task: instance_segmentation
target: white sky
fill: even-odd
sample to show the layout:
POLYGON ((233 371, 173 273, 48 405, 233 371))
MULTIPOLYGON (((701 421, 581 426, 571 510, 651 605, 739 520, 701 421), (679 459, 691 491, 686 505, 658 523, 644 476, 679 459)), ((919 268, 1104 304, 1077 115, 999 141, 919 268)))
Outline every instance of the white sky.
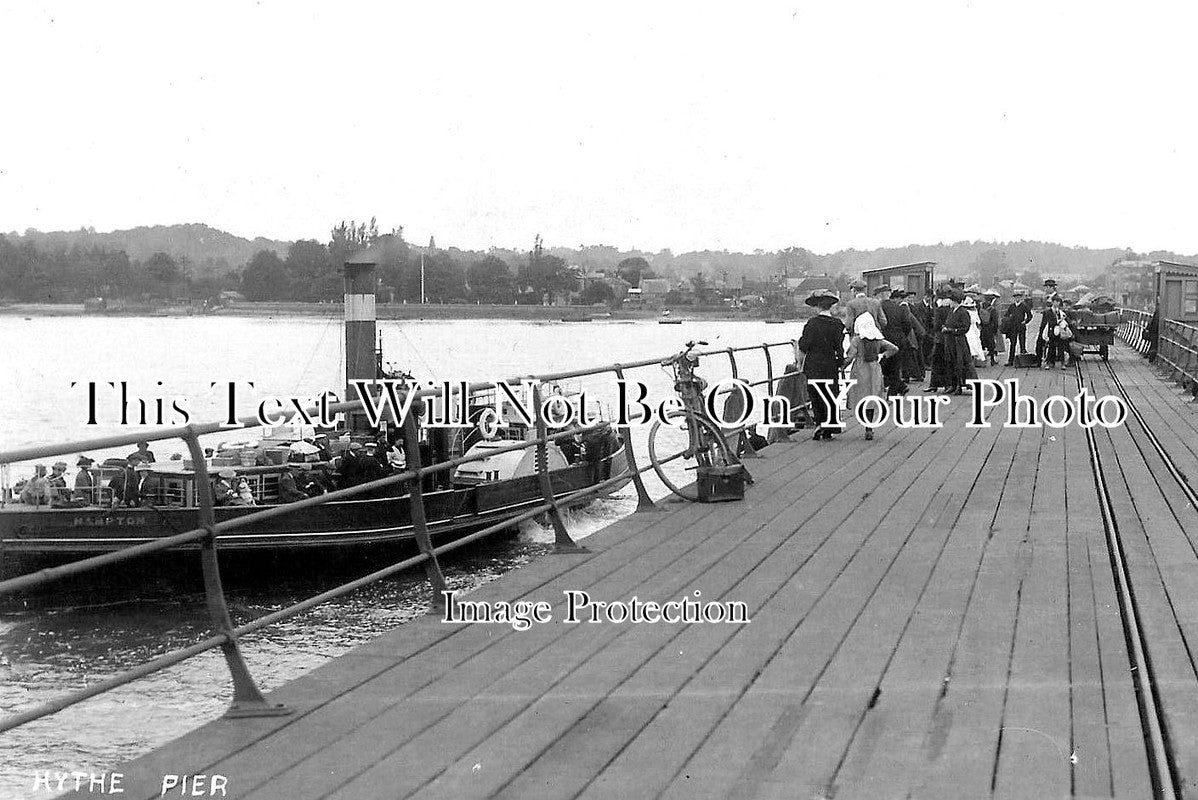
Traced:
POLYGON ((668 3, 664 2, 230 3, 0 2, 0 84, 5 95, 0 133, 0 231, 204 222, 243 236, 321 239, 340 219, 378 217, 380 229, 403 224, 410 242, 527 248, 539 232, 549 245, 610 244, 624 248, 770 250, 796 244, 818 251, 971 239, 1040 239, 1075 245, 1198 252, 1198 218, 1190 202, 1198 173, 1193 3, 911 2, 668 3))

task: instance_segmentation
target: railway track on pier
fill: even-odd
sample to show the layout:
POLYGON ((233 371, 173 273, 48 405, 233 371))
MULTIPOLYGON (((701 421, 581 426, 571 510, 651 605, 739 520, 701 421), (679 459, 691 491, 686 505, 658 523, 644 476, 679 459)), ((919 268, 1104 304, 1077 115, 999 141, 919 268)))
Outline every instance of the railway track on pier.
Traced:
MULTIPOLYGON (((1183 779, 1178 775, 1176 743, 1171 739, 1168 721, 1168 709, 1152 659, 1152 644, 1142 617, 1145 612, 1141 609, 1120 530, 1119 518, 1111 498, 1110 477, 1093 429, 1088 428, 1086 437, 1103 524, 1109 547, 1110 563, 1115 582, 1134 680, 1146 747, 1149 757, 1155 796, 1169 800, 1186 794, 1179 790, 1183 779)), ((1154 471, 1152 477, 1158 483, 1170 481, 1188 502, 1191 509, 1198 509, 1198 495, 1148 420, 1112 365, 1105 361, 1092 362, 1100 376, 1116 389, 1130 414, 1125 423, 1137 448, 1143 453, 1145 446, 1163 464, 1165 476, 1154 471)), ((1087 371, 1080 361, 1074 366, 1079 388, 1088 388, 1087 371)))

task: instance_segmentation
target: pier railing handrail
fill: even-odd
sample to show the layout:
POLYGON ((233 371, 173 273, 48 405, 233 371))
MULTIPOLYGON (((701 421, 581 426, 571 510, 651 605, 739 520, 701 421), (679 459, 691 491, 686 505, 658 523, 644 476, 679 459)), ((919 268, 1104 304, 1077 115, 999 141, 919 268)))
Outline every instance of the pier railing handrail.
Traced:
POLYGON ((1167 377, 1179 383, 1190 394, 1198 396, 1198 327, 1178 320, 1159 319, 1155 336, 1148 335, 1149 327, 1154 315, 1147 312, 1120 308, 1123 317, 1118 331, 1121 337, 1143 355, 1155 363, 1167 377))
MULTIPOLYGON (((236 428, 218 422, 103 437, 54 445, 34 446, 0 452, 0 464, 175 438, 187 443, 193 462, 201 524, 198 528, 0 582, 1 596, 186 544, 200 544, 205 586, 205 598, 215 635, 1 720, 0 732, 9 730, 218 647, 223 650, 233 683, 233 701, 227 716, 257 716, 289 713, 287 709, 267 703, 251 676, 238 645, 238 638, 406 569, 423 564, 432 589, 432 610, 441 609, 445 585, 437 556, 541 514, 548 515, 555 531, 555 546, 562 551, 580 551, 561 523, 560 509, 632 480, 638 493, 638 512, 654 508, 641 476, 654 465, 637 466, 628 427, 618 429, 628 470, 560 497, 553 490, 547 455, 548 444, 574 435, 613 428, 609 421, 587 426, 576 425, 551 434, 541 413, 540 384, 571 378, 610 373, 622 379, 625 370, 660 365, 667 356, 628 363, 505 379, 511 385, 527 380, 533 381, 535 437, 494 448, 483 454, 455 458, 428 465, 421 465, 415 414, 408 413, 402 423, 409 468, 380 479, 289 503, 270 506, 233 519, 216 522, 207 466, 198 438, 209 433, 264 426, 256 417, 244 417, 236 428), (217 563, 217 545, 221 534, 237 528, 407 482, 413 532, 419 554, 237 627, 232 625, 217 563), (424 512, 422 478, 501 453, 533 449, 543 501, 531 509, 434 548, 431 543, 424 512)), ((736 353, 761 350, 764 354, 767 377, 750 385, 765 384, 772 393, 774 378, 771 348, 795 346, 795 339, 748 346, 703 350, 699 356, 725 355, 730 360, 733 378, 738 376, 736 353)), ((362 409, 359 400, 329 405, 332 414, 362 409)), ((442 395, 440 386, 416 391, 416 399, 442 395)), ((468 383, 467 392, 496 387, 493 382, 468 383)), ((681 457, 681 452, 664 461, 681 457)))

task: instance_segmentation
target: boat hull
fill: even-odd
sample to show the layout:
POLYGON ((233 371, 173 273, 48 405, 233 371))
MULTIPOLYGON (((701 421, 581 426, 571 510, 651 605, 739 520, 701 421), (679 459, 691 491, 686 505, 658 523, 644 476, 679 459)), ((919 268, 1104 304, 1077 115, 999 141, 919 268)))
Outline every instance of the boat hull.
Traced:
MULTIPOLYGON (((73 557, 114 551, 202 527, 197 508, 12 508, 0 512, 0 574, 11 575, 16 564, 38 556, 73 557)), ((384 491, 349 500, 334 501, 287 515, 253 522, 218 535, 220 551, 288 552, 384 544, 415 540, 408 494, 384 491)), ((486 484, 425 492, 422 498, 430 536, 461 535, 525 513, 543 503, 538 476, 532 475, 486 484)), ((550 473, 554 494, 558 498, 608 479, 629 474, 623 448, 595 463, 581 463, 550 473)), ((276 506, 217 507, 214 511, 218 524, 276 506)), ((195 550, 198 542, 166 550, 195 550)))

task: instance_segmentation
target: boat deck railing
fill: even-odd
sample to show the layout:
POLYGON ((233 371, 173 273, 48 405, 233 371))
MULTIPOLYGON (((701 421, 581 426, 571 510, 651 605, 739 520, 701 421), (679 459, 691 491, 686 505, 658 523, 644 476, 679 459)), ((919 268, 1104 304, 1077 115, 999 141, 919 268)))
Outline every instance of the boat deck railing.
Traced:
POLYGON ((1168 378, 1178 383, 1190 394, 1198 398, 1198 327, 1176 320, 1161 319, 1155 343, 1146 333, 1153 316, 1150 312, 1121 309, 1122 321, 1118 330, 1121 338, 1143 355, 1152 357, 1168 378))
MULTIPOLYGON (((505 379, 510 385, 532 380, 535 436, 471 457, 464 456, 426 465, 420 462, 416 416, 408 413, 402 423, 406 454, 410 454, 407 469, 377 480, 284 504, 274 505, 219 523, 215 520, 213 494, 200 436, 228 430, 226 423, 209 423, 0 451, 0 469, 7 470, 11 463, 177 438, 186 444, 193 464, 200 526, 194 529, 1 581, 0 598, 184 545, 199 545, 211 635, 187 646, 0 720, 0 733, 17 727, 220 647, 234 688, 227 717, 275 716, 290 713, 289 709, 267 701, 254 680, 240 650, 239 639, 375 582, 422 564, 431 590, 431 612, 443 612, 445 583, 438 558, 446 553, 540 515, 547 516, 553 527, 558 552, 587 552, 573 541, 562 522, 560 510, 632 481, 638 496, 637 513, 655 509, 641 476, 654 465, 638 466, 629 429, 604 422, 550 433, 541 411, 540 385, 554 381, 608 374, 622 380, 628 370, 660 366, 667 356, 632 362, 505 379), (407 491, 418 554, 238 626, 232 623, 218 565, 219 542, 223 533, 400 484, 407 491), (542 502, 527 511, 433 548, 424 512, 422 478, 501 453, 525 450, 534 447, 542 502), (559 497, 555 494, 548 465, 547 444, 583 433, 611 428, 619 434, 629 469, 602 481, 559 497)), ((771 349, 782 348, 792 354, 795 340, 698 351, 698 355, 728 357, 732 376, 754 386, 764 386, 771 395, 776 380, 771 349), (762 353, 766 378, 752 382, 741 377, 737 356, 762 353)), ((362 410, 359 401, 330 405, 333 414, 362 410)), ((441 396, 440 387, 415 391, 416 400, 441 396)), ((467 392, 497 387, 493 381, 467 384, 467 392)), ((246 429, 263 425, 254 416, 238 420, 246 429)), ((681 452, 658 463, 681 457, 681 452)))

